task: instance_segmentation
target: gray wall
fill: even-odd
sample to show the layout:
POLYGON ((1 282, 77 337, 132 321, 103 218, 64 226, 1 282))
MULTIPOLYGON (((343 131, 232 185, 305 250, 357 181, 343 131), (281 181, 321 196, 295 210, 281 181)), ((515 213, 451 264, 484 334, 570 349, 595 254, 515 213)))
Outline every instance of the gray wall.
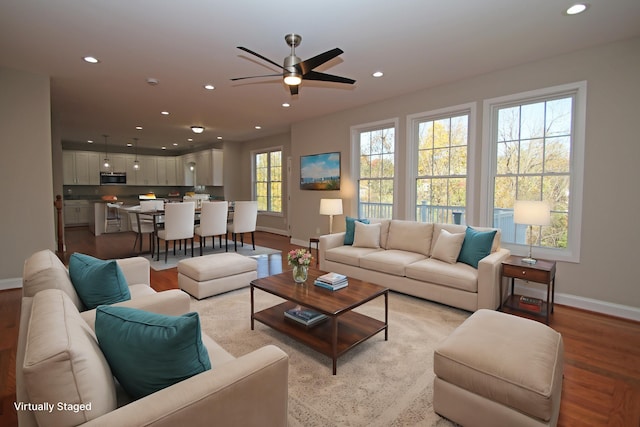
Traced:
POLYGON ((43 249, 55 250, 55 237, 53 195, 50 92, 49 76, 37 75, 15 70, 0 68, 0 141, 2 152, 0 159, 0 191, 3 196, 4 206, 2 210, 0 225, 0 234, 3 247, 0 263, 0 288, 9 287, 21 277, 24 260, 34 252, 43 249))
MULTIPOLYGON (((637 120, 638 103, 640 99, 640 37, 629 40, 530 63, 522 66, 491 73, 358 108, 295 124, 291 128, 291 145, 294 166, 298 164, 300 155, 331 151, 342 151, 342 183, 340 192, 301 191, 296 185, 292 185, 291 228, 293 241, 306 241, 320 226, 326 234, 328 219, 318 214, 319 200, 324 197, 340 197, 344 199, 345 214, 355 215, 355 184, 351 181, 350 130, 352 126, 398 117, 399 172, 406 169, 406 121, 407 115, 473 102, 477 103, 478 113, 476 143, 482 144, 482 101, 486 99, 583 80, 587 80, 587 113, 581 259, 579 263, 559 263, 557 277, 557 301, 586 308, 607 311, 640 319, 640 280, 626 258, 637 253, 637 243, 640 239, 640 228, 635 217, 640 208, 638 185, 640 181, 640 142, 637 120)), ((398 198, 400 203, 399 218, 405 218, 406 189, 403 176, 399 176, 398 198)), ((480 194, 480 181, 475 179, 473 193, 478 206, 480 194)), ((344 216, 334 219, 334 230, 344 230, 344 216)), ((466 222, 479 225, 480 212, 474 212, 466 222)), ((299 165, 293 170, 293 182, 297 182, 299 171, 299 165)), ((474 170, 480 171, 480 154, 474 170)))

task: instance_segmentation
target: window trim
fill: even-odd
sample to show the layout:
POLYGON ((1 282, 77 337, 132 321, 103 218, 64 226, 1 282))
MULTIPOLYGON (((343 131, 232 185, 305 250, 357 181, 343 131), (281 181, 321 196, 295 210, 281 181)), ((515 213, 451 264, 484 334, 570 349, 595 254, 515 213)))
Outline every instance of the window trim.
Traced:
MULTIPOLYGON (((284 158, 284 150, 283 146, 272 146, 274 147, 269 147, 252 150, 250 151, 251 157, 251 194, 252 200, 257 200, 256 187, 256 155, 280 151, 281 155, 281 177, 283 178, 281 181, 281 188, 282 199, 283 203, 285 196, 283 192, 284 190, 284 166, 283 162, 284 158)), ((259 210, 258 213, 262 215, 284 217, 284 202, 283 206, 282 212, 278 212, 270 210, 259 210)))
POLYGON ((394 196, 400 193, 398 191, 399 181, 398 172, 399 150, 399 117, 393 118, 351 126, 350 130, 351 138, 351 169, 354 174, 350 177, 353 181, 355 197, 351 198, 351 211, 354 215, 358 215, 359 196, 360 164, 360 133, 384 129, 385 128, 394 128, 394 168, 393 187, 394 195, 392 209, 392 218, 397 218, 399 205, 398 198, 394 196))
MULTIPOLYGON (((493 192, 496 167, 496 146, 493 142, 496 138, 498 114, 498 109, 513 105, 520 105, 538 100, 542 101, 554 97, 565 95, 571 95, 575 96, 570 161, 570 181, 568 247, 564 249, 539 247, 534 248, 536 257, 569 262, 580 262, 582 217, 584 162, 586 122, 587 81, 580 81, 566 84, 483 100, 482 174, 481 179, 481 199, 480 222, 486 226, 492 226, 493 210, 493 192)), ((527 254, 529 245, 510 243, 502 243, 503 247, 509 249, 515 254, 527 254)))
POLYGON ((472 102, 454 106, 408 115, 406 120, 407 136, 406 162, 408 171, 406 175, 405 188, 409 189, 405 209, 409 220, 416 220, 416 189, 418 153, 418 126, 420 122, 450 117, 461 114, 468 114, 468 119, 467 162, 467 172, 466 191, 467 199, 465 209, 467 221, 475 216, 475 199, 473 189, 475 185, 475 170, 477 147, 476 141, 477 125, 477 102, 472 102))

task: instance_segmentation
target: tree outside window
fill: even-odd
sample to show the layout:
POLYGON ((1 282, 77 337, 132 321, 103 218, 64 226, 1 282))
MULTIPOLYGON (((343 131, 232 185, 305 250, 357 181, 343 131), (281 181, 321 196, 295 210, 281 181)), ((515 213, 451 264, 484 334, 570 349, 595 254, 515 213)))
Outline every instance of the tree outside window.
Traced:
POLYGON ((280 213, 282 212, 282 150, 278 149, 264 152, 254 153, 254 195, 255 199, 258 203, 258 210, 262 211, 280 213))
POLYGON ((359 147, 360 155, 358 189, 358 217, 375 218, 386 218, 391 219, 393 214, 395 163, 395 127, 386 128, 359 132, 359 147))

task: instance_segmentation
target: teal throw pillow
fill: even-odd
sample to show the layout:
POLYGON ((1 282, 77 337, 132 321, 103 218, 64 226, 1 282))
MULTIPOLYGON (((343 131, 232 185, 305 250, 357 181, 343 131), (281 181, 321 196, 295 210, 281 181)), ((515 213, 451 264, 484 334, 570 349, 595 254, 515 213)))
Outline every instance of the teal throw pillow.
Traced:
POLYGON ((210 369, 211 365, 207 349, 202 343, 200 322, 198 313, 194 312, 178 316, 171 316, 148 312, 133 308, 117 306, 99 306, 96 312, 95 330, 99 345, 114 374, 126 392, 133 398, 137 399, 148 395, 210 369))
POLYGON ((347 216, 346 219, 346 230, 344 238, 344 245, 353 245, 355 233, 355 222, 357 221, 365 224, 369 224, 369 219, 360 219, 354 218, 347 216))
POLYGON ((491 249, 495 235, 497 231, 495 230, 481 232, 469 227, 467 227, 464 240, 458 257, 458 261, 469 265, 477 269, 479 261, 491 253, 491 249))
POLYGON ((115 260, 102 260, 83 254, 75 253, 71 255, 69 262, 69 274, 73 285, 79 297, 87 309, 93 309, 100 305, 106 305, 129 300, 131 297, 128 284, 120 267, 115 260))

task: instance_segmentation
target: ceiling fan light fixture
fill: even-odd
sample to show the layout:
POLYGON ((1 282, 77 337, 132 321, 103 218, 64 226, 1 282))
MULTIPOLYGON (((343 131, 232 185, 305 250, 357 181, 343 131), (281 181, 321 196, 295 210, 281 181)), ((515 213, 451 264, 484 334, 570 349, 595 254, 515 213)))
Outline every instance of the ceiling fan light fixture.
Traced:
POLYGON ((293 72, 288 72, 284 74, 284 83, 290 86, 296 86, 300 84, 302 80, 302 78, 299 73, 293 72))
POLYGON ((191 126, 192 133, 193 132, 197 134, 200 134, 204 132, 204 127, 200 126, 191 126))

